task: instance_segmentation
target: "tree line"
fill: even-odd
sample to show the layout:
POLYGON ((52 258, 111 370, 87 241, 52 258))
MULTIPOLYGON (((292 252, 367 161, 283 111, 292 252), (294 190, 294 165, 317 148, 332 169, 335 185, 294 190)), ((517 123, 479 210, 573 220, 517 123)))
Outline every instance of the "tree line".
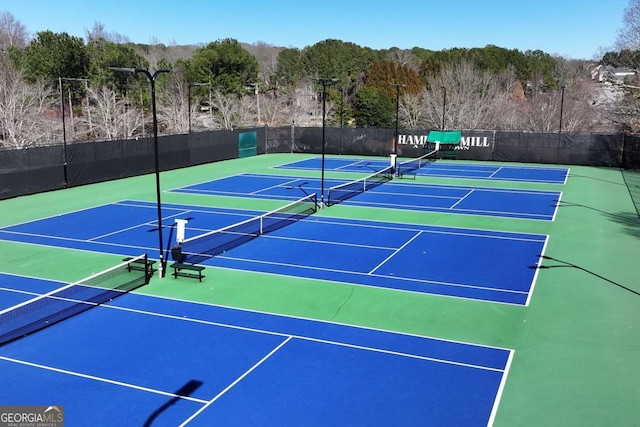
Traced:
POLYGON ((151 129, 149 82, 143 74, 127 73, 113 68, 167 69, 172 72, 159 75, 156 86, 159 132, 167 134, 185 133, 193 130, 286 125, 314 126, 322 122, 322 88, 316 78, 332 78, 326 93, 326 121, 330 126, 391 127, 397 125, 403 129, 490 129, 551 132, 562 130, 568 132, 609 131, 620 125, 613 120, 604 120, 594 101, 585 61, 570 61, 538 50, 526 51, 490 46, 469 49, 459 48, 437 51, 420 48, 375 50, 340 40, 327 39, 305 48, 280 48, 261 43, 246 45, 234 39, 223 39, 199 46, 166 46, 160 43, 136 44, 119 34, 108 33, 100 22, 86 32, 86 40, 63 32, 40 31, 31 39, 23 25, 7 12, 0 12, 0 146, 23 147, 61 142, 62 136, 68 141, 123 139, 147 135, 151 129))

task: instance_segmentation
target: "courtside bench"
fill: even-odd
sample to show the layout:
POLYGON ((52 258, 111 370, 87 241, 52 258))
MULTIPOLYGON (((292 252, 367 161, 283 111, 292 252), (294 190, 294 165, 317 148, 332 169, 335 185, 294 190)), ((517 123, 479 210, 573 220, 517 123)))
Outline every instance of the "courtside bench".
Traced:
POLYGON ((202 278, 205 277, 201 272, 206 268, 203 266, 192 264, 186 264, 178 262, 173 263, 169 266, 174 270, 173 275, 175 279, 179 276, 191 278, 197 278, 201 282, 202 278))
MULTIPOLYGON (((128 262, 127 266, 126 268, 128 272, 135 271, 145 271, 145 259, 139 259, 133 260, 133 257, 125 257, 122 262, 128 262)), ((146 263, 149 267, 149 273, 151 276, 155 272, 154 265, 156 262, 156 260, 147 259, 146 263)))
POLYGON ((443 150, 442 153, 442 159, 444 159, 455 160, 457 157, 457 150, 443 150))

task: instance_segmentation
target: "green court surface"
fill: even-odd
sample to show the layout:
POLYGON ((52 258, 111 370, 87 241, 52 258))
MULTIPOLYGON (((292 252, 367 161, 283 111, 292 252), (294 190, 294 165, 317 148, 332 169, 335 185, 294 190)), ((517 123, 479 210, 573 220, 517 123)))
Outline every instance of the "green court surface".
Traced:
MULTIPOLYGON (((315 215, 550 235, 529 306, 509 305, 321 281, 208 267, 202 283, 192 279, 154 276, 150 284, 137 292, 261 311, 343 323, 516 350, 493 426, 638 426, 640 401, 640 222, 629 185, 635 177, 628 174, 626 183, 621 170, 572 166, 566 185, 417 177, 415 182, 490 187, 563 191, 555 222, 337 205, 320 211, 315 215)), ((149 175, 0 201, 0 227, 2 227, 126 199, 155 202, 155 176, 149 175)), ((283 205, 283 200, 273 200, 171 193, 167 190, 246 172, 316 177, 320 172, 269 168, 310 157, 292 154, 274 154, 239 159, 161 173, 162 202, 268 211, 283 205)), ((0 241, 0 272, 72 282, 121 262, 121 256, 0 241)), ((464 269, 466 260, 483 254, 465 252, 463 247, 457 257, 448 261, 464 269)), ((354 179, 354 174, 331 172, 333 178, 354 179)), ((424 269, 440 268, 426 263, 424 269)))

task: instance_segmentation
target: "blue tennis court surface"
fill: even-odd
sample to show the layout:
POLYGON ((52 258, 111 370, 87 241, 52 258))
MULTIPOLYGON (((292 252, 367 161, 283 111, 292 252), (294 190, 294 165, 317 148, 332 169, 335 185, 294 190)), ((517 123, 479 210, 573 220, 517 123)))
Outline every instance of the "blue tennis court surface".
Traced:
MULTIPOLYGON (((561 192, 549 191, 510 189, 409 183, 405 181, 394 180, 367 191, 343 202, 345 204, 376 208, 385 208, 501 217, 549 221, 553 220, 561 197, 561 192)), ((172 192, 225 196, 295 200, 312 193, 321 194, 321 179, 259 174, 240 174, 172 190, 172 192)), ((325 194, 329 188, 349 181, 333 179, 325 179, 325 194)))
MULTIPOLYGON (((513 354, 512 350, 482 346, 338 324, 128 293, 111 303, 97 307, 28 336, 0 347, 0 375, 3 381, 0 398, 3 403, 39 404, 52 401, 64 407, 68 425, 255 425, 266 426, 299 425, 484 425, 492 423, 513 354)), ((0 309, 60 287, 62 283, 0 273, 0 309)))
MULTIPOLYGON (((569 173, 569 168, 553 167, 509 166, 485 164, 436 161, 414 172, 419 176, 429 176, 438 177, 514 181, 556 184, 565 184, 569 173)), ((376 172, 390 166, 390 160, 379 160, 325 157, 325 170, 332 171, 368 173, 376 172)), ((282 169, 309 170, 320 171, 322 166, 321 156, 312 158, 285 164, 275 167, 282 169)), ((398 159, 398 163, 409 159, 398 159)))
MULTIPOLYGON (((538 263, 546 245, 547 235, 453 228, 336 218, 313 215, 289 226, 265 235, 204 261, 204 265, 270 274, 283 275, 389 289, 519 305, 526 305, 534 288, 538 263)), ((132 256, 145 252, 152 255, 157 253, 157 215, 155 202, 123 201, 0 229, 0 239, 43 245, 132 256)), ((163 204, 163 223, 166 248, 173 247, 175 219, 188 219, 186 239, 255 217, 263 212, 169 204, 163 204)))

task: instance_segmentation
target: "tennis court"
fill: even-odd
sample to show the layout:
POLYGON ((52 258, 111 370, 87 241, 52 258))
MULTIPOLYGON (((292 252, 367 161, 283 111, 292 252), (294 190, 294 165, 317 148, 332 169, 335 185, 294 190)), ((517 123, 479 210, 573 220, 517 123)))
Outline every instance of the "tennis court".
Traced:
MULTIPOLYGON (((557 184, 565 184, 570 170, 564 167, 500 165, 457 162, 438 161, 427 165, 415 171, 418 176, 425 176, 449 178, 458 178, 488 180, 557 184)), ((329 171, 368 173, 379 171, 391 165, 389 160, 379 160, 346 158, 326 157, 324 168, 329 171)), ((276 166, 275 169, 287 169, 320 171, 322 166, 322 157, 314 157, 276 166)))
MULTIPOLYGON (((442 212, 458 214, 478 215, 548 221, 553 221, 562 192, 556 191, 479 187, 409 183, 397 180, 378 186, 341 203, 372 208, 400 209, 427 212, 442 212)), ((320 194, 322 187, 321 178, 297 177, 261 174, 240 174, 170 190, 174 192, 194 194, 289 200, 295 200, 307 194, 315 193, 320 194)), ((329 198, 329 188, 349 184, 349 180, 325 179, 325 201, 329 198)))
MULTIPOLYGON (((312 215, 228 250, 226 241, 219 243, 215 234, 211 243, 205 237, 196 252, 217 255, 198 258, 198 264, 277 275, 282 275, 397 290, 511 304, 526 305, 534 288, 537 270, 547 239, 545 235, 404 224, 316 216, 312 215), (467 252, 477 254, 467 260, 463 270, 450 261, 467 252)), ((33 244, 131 256, 145 252, 151 254, 158 251, 156 207, 154 203, 128 200, 11 226, 0 229, 0 239, 33 244)), ((167 250, 175 245, 175 219, 188 220, 185 238, 190 239, 237 224, 242 225, 240 230, 232 230, 224 235, 244 237, 251 234, 246 225, 252 226, 252 219, 265 213, 261 212, 171 204, 165 204, 163 208, 164 246, 167 250)))
MULTIPOLYGON (((638 294, 636 259, 640 248, 640 224, 629 186, 618 169, 573 166, 565 183, 480 178, 394 179, 270 231, 202 259, 205 279, 161 277, 155 272, 147 284, 38 331, 0 346, 0 401, 7 405, 61 405, 69 425, 476 425, 501 427, 551 425, 634 426, 639 400, 637 390, 638 294), (429 201, 427 210, 394 205, 414 205, 375 192, 414 194, 418 187, 430 187, 429 191, 474 190, 466 197, 447 192, 448 209, 429 201)), ((158 224, 154 175, 146 175, 0 201, 0 312, 44 296, 58 290, 145 252, 152 260, 158 257, 158 224)), ((161 172, 163 244, 168 253, 176 238, 176 219, 187 220, 187 240, 261 217, 310 193, 319 193, 319 171, 299 172, 273 168, 306 160, 308 155, 270 154, 161 172), (181 191, 198 187, 213 182, 213 191, 181 191)), ((342 173, 327 170, 325 189, 370 172, 342 173)), ((554 169, 543 165, 477 163, 482 166, 554 169)), ((123 277, 140 273, 124 269, 127 262, 116 267, 123 277)))
MULTIPOLYGON (((97 307, 31 335, 4 345, 0 353, 0 371, 3 381, 0 397, 1 402, 64 402, 68 425, 305 425, 321 423, 327 425, 395 424, 486 425, 494 415, 512 355, 511 350, 480 346, 364 328, 127 293, 112 303, 97 307)), ((2 274, 0 279, 4 285, 0 292, 0 309, 59 287, 62 283, 2 274)))

